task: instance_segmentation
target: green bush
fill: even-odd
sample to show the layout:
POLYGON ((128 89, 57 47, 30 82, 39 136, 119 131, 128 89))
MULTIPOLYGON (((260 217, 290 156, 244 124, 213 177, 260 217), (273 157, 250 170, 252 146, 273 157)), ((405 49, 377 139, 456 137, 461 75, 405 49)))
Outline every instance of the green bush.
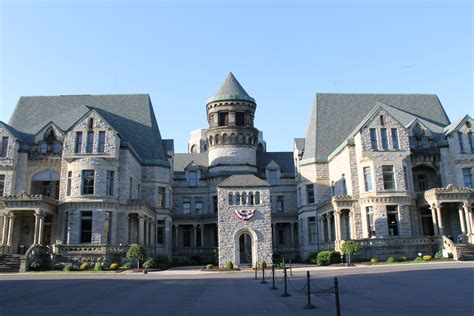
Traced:
POLYGON ((132 244, 127 252, 126 257, 130 259, 134 259, 139 261, 139 264, 143 263, 145 260, 147 256, 146 250, 144 247, 137 244, 132 244))
POLYGON ((170 262, 168 256, 167 256, 163 254, 158 254, 153 257, 155 268, 162 270, 168 269, 170 266, 170 262))
POLYGON ((263 261, 260 261, 259 267, 262 269, 267 268, 267 264, 266 261, 262 260, 263 261))
POLYGON ((212 264, 207 264, 206 267, 207 270, 212 270, 214 267, 214 265, 212 264))
POLYGON ((76 271, 77 269, 72 263, 68 263, 64 266, 63 271, 67 272, 76 271))
POLYGON ((232 261, 228 260, 230 261, 227 261, 226 266, 227 270, 231 270, 233 269, 233 265, 232 261))
POLYGON ((317 260, 316 260, 318 265, 325 266, 330 265, 328 264, 339 263, 340 261, 340 255, 338 252, 334 251, 320 251, 317 256, 317 260))
POLYGON ((102 264, 100 263, 96 263, 94 267, 94 271, 103 271, 105 270, 102 264))
POLYGON ((119 269, 119 265, 116 263, 112 263, 109 268, 111 270, 117 270, 119 269))
POLYGON ((403 262, 407 261, 407 257, 405 256, 402 256, 398 257, 397 261, 399 262, 403 262))
POLYGON ((356 242, 352 241, 348 241, 343 243, 342 248, 341 250, 344 255, 346 255, 346 260, 348 264, 351 264, 351 257, 356 254, 360 251, 360 247, 356 242))
POLYGON ((318 252, 312 252, 314 253, 310 253, 306 258, 304 262, 309 264, 310 263, 317 264, 317 258, 318 252))
POLYGON ((416 257, 414 261, 415 262, 420 263, 418 262, 423 262, 423 259, 420 257, 416 257))
POLYGON ((121 269, 126 270, 128 270, 132 268, 131 265, 131 263, 129 262, 124 263, 121 267, 121 269))
POLYGON ((386 261, 386 263, 391 263, 389 264, 395 263, 395 259, 392 257, 388 257, 386 261))
POLYGON ((33 271, 39 271, 47 269, 48 267, 47 263, 43 260, 39 259, 35 260, 33 260, 29 267, 30 270, 33 271))
POLYGON ((80 270, 83 271, 88 270, 90 267, 88 263, 82 263, 80 266, 80 270))
POLYGON ((155 261, 153 259, 150 259, 146 260, 143 264, 143 268, 150 269, 155 268, 155 261))
POLYGON ((371 258, 370 260, 370 263, 378 263, 378 259, 374 257, 375 258, 371 258))
POLYGON ((434 259, 443 259, 443 252, 444 251, 440 250, 436 252, 434 257, 436 258, 434 259))
POLYGON ((59 271, 63 270, 64 266, 63 264, 59 263, 55 263, 53 266, 53 270, 59 271))
POLYGON ((422 257, 422 260, 425 261, 431 261, 432 257, 433 256, 427 255, 426 255, 422 257))

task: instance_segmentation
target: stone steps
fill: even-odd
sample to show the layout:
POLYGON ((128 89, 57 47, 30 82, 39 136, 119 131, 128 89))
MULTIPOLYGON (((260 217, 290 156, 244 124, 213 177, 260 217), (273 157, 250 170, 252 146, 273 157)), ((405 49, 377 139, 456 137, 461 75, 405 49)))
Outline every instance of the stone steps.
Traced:
POLYGON ((18 255, 1 255, 0 258, 0 273, 15 273, 19 272, 20 268, 20 256, 18 255))
POLYGON ((456 248, 459 256, 459 260, 466 261, 474 261, 474 245, 456 245, 456 248))

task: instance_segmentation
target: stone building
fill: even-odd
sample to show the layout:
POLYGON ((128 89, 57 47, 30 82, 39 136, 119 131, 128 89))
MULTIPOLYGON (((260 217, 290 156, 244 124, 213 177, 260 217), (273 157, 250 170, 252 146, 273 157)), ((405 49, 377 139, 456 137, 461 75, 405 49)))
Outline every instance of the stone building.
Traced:
POLYGON ((467 258, 474 242, 472 206, 474 199, 473 183, 474 157, 473 119, 467 116, 451 123, 436 95, 392 94, 316 94, 305 138, 296 138, 292 152, 268 152, 263 133, 254 126, 257 104, 230 73, 214 96, 206 104, 208 127, 191 132, 187 153, 174 153, 173 140, 162 140, 149 95, 88 95, 21 98, 8 124, 0 122, 0 255, 0 260, 13 255, 28 259, 41 252, 56 260, 118 260, 130 244, 138 243, 147 247, 150 253, 164 254, 175 260, 189 260, 195 263, 219 262, 222 267, 229 261, 239 266, 250 265, 282 258, 304 258, 310 253, 327 249, 338 250, 346 240, 355 240, 362 248, 361 257, 414 256, 419 252, 428 253, 441 249, 457 258, 467 258))

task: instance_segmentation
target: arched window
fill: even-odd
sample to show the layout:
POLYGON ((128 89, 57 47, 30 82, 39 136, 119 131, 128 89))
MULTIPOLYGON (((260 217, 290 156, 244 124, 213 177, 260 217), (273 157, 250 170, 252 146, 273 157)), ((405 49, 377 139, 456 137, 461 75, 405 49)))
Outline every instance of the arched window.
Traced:
POLYGON ((242 194, 242 205, 246 205, 247 203, 247 195, 244 191, 242 194))
POLYGON ((219 144, 220 143, 220 139, 219 135, 215 135, 215 144, 219 144))
POLYGON ((222 139, 222 143, 225 144, 228 142, 228 138, 227 134, 223 134, 222 139))
POLYGON ((197 151, 197 146, 196 145, 192 145, 191 148, 191 153, 196 153, 197 151))
POLYGON ((229 205, 233 205, 233 194, 231 191, 228 195, 228 203, 229 205))
POLYGON ((257 192, 255 192, 255 205, 260 205, 260 194, 257 190, 257 192))
POLYGON ((208 143, 209 141, 209 145, 212 145, 213 143, 213 136, 210 136, 209 139, 208 143))
POLYGON ((235 195, 235 205, 240 205, 241 200, 240 197, 241 199, 240 193, 237 192, 235 195))
POLYGON ((249 195, 249 205, 254 205, 254 196, 253 192, 250 192, 249 195))

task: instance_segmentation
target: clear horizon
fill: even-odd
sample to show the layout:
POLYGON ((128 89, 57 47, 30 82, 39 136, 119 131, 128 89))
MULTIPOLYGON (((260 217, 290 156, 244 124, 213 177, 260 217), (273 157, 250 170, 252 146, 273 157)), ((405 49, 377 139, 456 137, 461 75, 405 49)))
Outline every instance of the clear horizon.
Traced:
POLYGON ((205 104, 229 73, 233 72, 243 87, 257 102, 255 126, 263 132, 269 151, 291 151, 293 139, 304 136, 315 93, 404 93, 437 94, 451 121, 474 112, 473 79, 473 4, 469 1, 389 1, 381 3, 374 1, 295 1, 202 1, 198 2, 186 1, 72 1, 65 3, 53 1, 17 1, 3 0, 0 5, 1 51, 0 120, 7 122, 20 96, 38 95, 150 93, 162 137, 174 139, 176 152, 185 152, 190 131, 207 127, 205 104))

